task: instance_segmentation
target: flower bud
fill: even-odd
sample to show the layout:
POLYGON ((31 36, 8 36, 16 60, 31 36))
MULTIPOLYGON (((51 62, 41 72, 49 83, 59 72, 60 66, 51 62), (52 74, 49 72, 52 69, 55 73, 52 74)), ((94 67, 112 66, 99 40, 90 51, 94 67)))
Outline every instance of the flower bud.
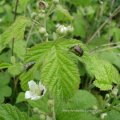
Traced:
POLYGON ((38 5, 39 9, 44 10, 47 8, 48 8, 48 3, 43 1, 39 1, 37 7, 38 5))
POLYGON ((45 18, 45 14, 43 13, 41 13, 37 15, 39 16, 37 17, 41 18, 45 18))
POLYGON ((107 93, 105 97, 108 99, 110 97, 109 93, 108 95, 107 93))
POLYGON ((115 96, 117 96, 118 92, 118 88, 116 87, 114 87, 112 91, 112 94, 115 96))
POLYGON ((46 29, 43 27, 42 26, 39 30, 39 31, 41 34, 45 34, 46 33, 46 29))
POLYGON ((100 116, 100 117, 102 120, 106 117, 104 116, 107 116, 107 113, 102 113, 100 116))

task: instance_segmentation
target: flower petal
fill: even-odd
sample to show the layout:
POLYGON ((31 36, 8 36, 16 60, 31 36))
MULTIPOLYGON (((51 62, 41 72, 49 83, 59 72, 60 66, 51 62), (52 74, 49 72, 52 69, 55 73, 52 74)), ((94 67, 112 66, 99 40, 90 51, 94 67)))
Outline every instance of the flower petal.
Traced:
POLYGON ((31 98, 31 96, 30 91, 26 91, 25 94, 25 99, 27 99, 31 98))
POLYGON ((32 95, 31 100, 37 100, 41 98, 41 96, 33 96, 32 95))
POLYGON ((28 84, 30 91, 34 91, 37 87, 38 85, 32 80, 28 82, 28 84))
POLYGON ((43 84, 42 85, 40 81, 39 83, 39 88, 41 92, 43 91, 42 95, 43 97, 46 92, 46 88, 43 84))

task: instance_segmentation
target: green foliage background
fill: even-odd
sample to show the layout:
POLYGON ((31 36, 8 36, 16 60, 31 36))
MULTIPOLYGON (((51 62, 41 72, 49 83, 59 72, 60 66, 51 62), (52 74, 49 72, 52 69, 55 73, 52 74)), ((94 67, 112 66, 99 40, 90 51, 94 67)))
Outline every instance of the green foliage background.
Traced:
POLYGON ((54 120, 101 120, 103 112, 108 115, 103 118, 106 120, 120 120, 120 20, 120 0, 48 0, 42 1, 45 9, 41 11, 40 0, 19 0, 16 7, 16 0, 1 0, 0 3, 0 119, 3 120, 54 120), (29 89, 28 84, 29 80, 40 81, 47 87, 47 92, 43 98, 36 101, 26 100, 24 96, 25 92, 29 89), (56 24, 72 25, 74 29, 72 33, 64 34, 60 34, 56 29, 56 24), (39 29, 43 27, 46 29, 46 33, 41 33, 39 29), (83 51, 76 51, 75 46, 79 47, 83 51), (35 63, 29 68, 26 66, 30 63, 35 63))

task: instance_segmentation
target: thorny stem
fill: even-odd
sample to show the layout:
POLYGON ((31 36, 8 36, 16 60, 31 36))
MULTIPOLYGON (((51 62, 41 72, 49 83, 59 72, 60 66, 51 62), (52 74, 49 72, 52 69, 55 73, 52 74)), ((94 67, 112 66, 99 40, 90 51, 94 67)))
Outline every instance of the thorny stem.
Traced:
MULTIPOLYGON (((16 20, 17 12, 19 1, 20 0, 16 0, 16 2, 14 14, 14 22, 16 20)), ((15 76, 13 77, 14 81, 14 88, 13 97, 14 95, 17 96, 15 94, 18 92, 16 91, 18 80, 16 80, 15 76)), ((13 57, 14 53, 14 44, 15 38, 13 38, 12 43, 12 53, 11 53, 13 57)), ((13 100, 13 102, 14 102, 14 101, 13 100)))
MULTIPOLYGON (((19 0, 16 0, 16 2, 14 14, 14 22, 16 19, 17 13, 18 3, 19 5, 19 0)), ((14 42, 15 38, 13 38, 12 43, 12 57, 14 53, 14 42)))
POLYGON ((91 42, 96 36, 99 32, 100 31, 101 31, 108 22, 115 16, 120 12, 120 5, 119 5, 110 16, 105 22, 100 25, 100 26, 91 37, 91 38, 86 41, 87 44, 91 42))
POLYGON ((111 43, 105 44, 98 46, 97 46, 93 49, 89 51, 92 53, 95 51, 102 49, 102 47, 110 47, 108 46, 114 47, 111 45, 116 45, 117 47, 120 43, 120 42, 115 42, 117 43, 111 43))
MULTIPOLYGON (((28 34, 27 41, 26 39, 26 44, 28 44, 29 41, 33 30, 35 25, 35 23, 33 22, 30 30, 28 34)), ((26 46, 26 53, 27 51, 27 45, 26 46)))
MULTIPOLYGON (((115 47, 105 48, 101 50, 96 50, 96 53, 97 52, 101 52, 114 49, 120 48, 120 46, 113 46, 115 47)), ((91 52, 94 53, 95 51, 91 52)))
POLYGON ((53 99, 53 111, 52 109, 53 113, 53 120, 56 120, 55 109, 55 103, 53 99))

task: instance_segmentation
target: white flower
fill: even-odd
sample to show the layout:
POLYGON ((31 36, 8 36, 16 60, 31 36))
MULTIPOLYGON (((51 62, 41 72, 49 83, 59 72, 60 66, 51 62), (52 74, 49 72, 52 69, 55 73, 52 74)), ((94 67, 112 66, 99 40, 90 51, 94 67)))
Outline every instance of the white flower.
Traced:
POLYGON ((37 84, 32 80, 28 82, 29 89, 30 90, 25 92, 25 97, 26 99, 37 100, 43 97, 46 92, 46 90, 45 86, 41 84, 41 82, 38 83, 40 84, 37 84))
POLYGON ((69 32, 72 32, 73 31, 73 27, 71 25, 67 26, 61 25, 62 24, 58 24, 56 25, 57 31, 57 32, 61 34, 65 34, 69 32))
POLYGON ((104 120, 105 116, 107 116, 107 113, 102 113, 100 116, 102 120, 103 118, 104 120))

